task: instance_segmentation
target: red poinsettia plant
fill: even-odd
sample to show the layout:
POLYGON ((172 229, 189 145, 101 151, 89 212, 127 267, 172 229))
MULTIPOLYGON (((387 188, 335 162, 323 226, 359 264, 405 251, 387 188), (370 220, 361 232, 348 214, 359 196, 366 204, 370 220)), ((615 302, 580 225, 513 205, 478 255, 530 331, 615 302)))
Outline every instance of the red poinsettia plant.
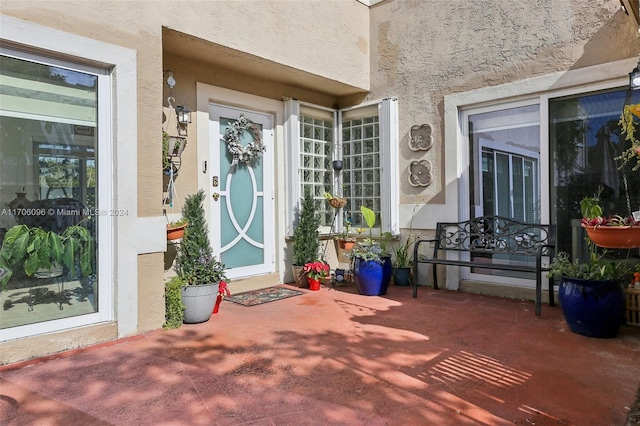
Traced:
POLYGON ((330 268, 328 264, 323 261, 318 260, 318 261, 306 263, 303 269, 304 273, 306 273, 308 277, 318 281, 322 280, 328 276, 330 268))

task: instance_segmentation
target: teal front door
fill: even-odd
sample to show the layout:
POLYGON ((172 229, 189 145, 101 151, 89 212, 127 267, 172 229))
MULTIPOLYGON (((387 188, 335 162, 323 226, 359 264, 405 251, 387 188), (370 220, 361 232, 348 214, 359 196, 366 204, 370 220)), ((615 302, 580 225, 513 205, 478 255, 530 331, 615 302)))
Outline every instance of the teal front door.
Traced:
POLYGON ((210 200, 211 212, 211 241, 215 252, 226 265, 228 278, 242 278, 275 272, 274 240, 274 223, 273 200, 274 196, 273 173, 273 115, 219 105, 210 104, 210 120, 212 140, 210 142, 210 158, 212 181, 210 200), (248 153, 250 147, 258 147, 264 145, 265 150, 248 159, 242 152, 248 153), (231 144, 235 143, 241 154, 233 156, 231 144), (228 128, 235 129, 234 136, 224 138, 228 128))

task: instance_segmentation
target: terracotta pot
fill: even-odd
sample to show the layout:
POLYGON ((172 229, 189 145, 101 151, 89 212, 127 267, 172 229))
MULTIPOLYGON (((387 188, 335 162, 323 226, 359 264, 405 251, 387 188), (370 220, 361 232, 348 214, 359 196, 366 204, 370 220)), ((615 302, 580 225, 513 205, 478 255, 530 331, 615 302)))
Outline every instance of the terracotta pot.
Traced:
POLYGON ((183 237, 186 225, 183 225, 178 227, 172 228, 167 228, 167 239, 171 241, 179 239, 183 237))
POLYGON ((623 249, 640 247, 640 226, 585 226, 585 229, 590 239, 598 246, 604 248, 623 248, 623 249))
POLYGON ((340 248, 348 251, 352 250, 355 244, 355 242, 354 241, 344 240, 338 240, 340 247, 340 248))

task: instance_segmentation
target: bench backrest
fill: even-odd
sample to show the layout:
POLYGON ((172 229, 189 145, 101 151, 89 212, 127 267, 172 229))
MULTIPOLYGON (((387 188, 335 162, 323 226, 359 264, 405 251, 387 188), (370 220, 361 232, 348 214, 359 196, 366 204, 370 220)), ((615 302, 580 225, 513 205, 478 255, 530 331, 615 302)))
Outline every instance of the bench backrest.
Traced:
POLYGON ((546 255, 550 254, 549 246, 555 246, 556 230, 555 225, 549 225, 525 223, 499 216, 484 216, 466 221, 453 223, 438 223, 436 228, 437 250, 452 250, 476 253, 499 254, 546 255))

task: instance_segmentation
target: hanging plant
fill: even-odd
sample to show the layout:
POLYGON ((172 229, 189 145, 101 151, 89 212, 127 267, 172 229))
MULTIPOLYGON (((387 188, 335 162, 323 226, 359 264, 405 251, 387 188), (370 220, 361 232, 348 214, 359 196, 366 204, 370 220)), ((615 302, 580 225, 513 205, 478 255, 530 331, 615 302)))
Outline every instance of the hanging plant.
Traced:
POLYGON ((618 157, 623 160, 623 165, 631 161, 636 161, 637 164, 633 167, 633 171, 640 169, 640 141, 637 137, 636 132, 636 127, 640 118, 640 104, 633 104, 629 105, 625 105, 618 124, 621 126, 621 133, 626 135, 626 140, 631 141, 631 146, 618 157))
POLYGON ((238 163, 249 164, 261 155, 267 149, 262 143, 260 130, 258 125, 247 119, 242 114, 237 120, 229 125, 225 131, 224 140, 227 145, 228 152, 233 156, 233 160, 230 172, 232 173, 238 163), (254 141, 246 145, 241 144, 241 137, 245 130, 250 131, 254 137, 254 141))

